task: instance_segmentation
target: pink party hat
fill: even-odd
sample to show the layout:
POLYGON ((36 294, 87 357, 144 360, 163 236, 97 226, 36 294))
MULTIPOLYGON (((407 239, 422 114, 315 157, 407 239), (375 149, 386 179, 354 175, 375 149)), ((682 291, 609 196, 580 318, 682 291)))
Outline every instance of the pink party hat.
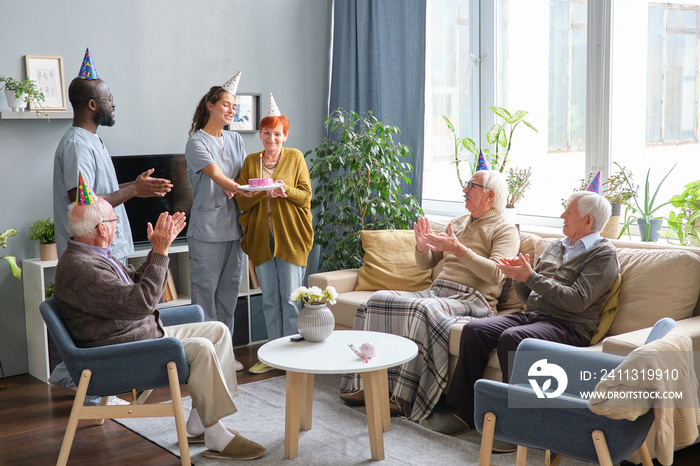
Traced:
POLYGON ((89 185, 85 180, 81 172, 79 172, 78 189, 76 200, 76 205, 83 206, 89 205, 94 203, 99 199, 89 185))
POLYGON ((476 171, 485 170, 491 170, 491 168, 488 163, 482 151, 480 151, 478 159, 478 163, 476 169, 476 171))
POLYGON ((269 95, 266 113, 265 117, 270 116, 280 116, 282 115, 277 105, 272 93, 269 94, 269 95))
POLYGON ((595 193, 601 194, 601 171, 599 170, 598 172, 590 183, 586 189, 586 191, 597 192, 595 193))
POLYGON ((78 77, 82 79, 90 80, 94 80, 99 79, 93 62, 88 48, 86 48, 86 52, 80 70, 78 77))
POLYGON ((222 86, 225 90, 235 96, 237 92, 237 89, 239 84, 241 73, 241 71, 240 71, 235 75, 222 86))

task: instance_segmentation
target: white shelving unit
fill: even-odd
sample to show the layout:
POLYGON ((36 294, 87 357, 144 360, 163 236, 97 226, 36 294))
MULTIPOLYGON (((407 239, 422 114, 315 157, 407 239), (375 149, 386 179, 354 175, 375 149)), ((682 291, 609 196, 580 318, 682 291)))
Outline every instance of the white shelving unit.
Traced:
MULTIPOLYGON (((54 275, 57 261, 42 261, 38 259, 27 259, 22 261, 25 311, 26 336, 27 342, 29 374, 47 383, 50 373, 48 343, 48 333, 44 322, 39 311, 39 304, 44 301, 45 287, 54 275)), ((173 269, 173 274, 176 278, 176 286, 178 294, 178 299, 159 305, 159 307, 166 307, 189 304, 191 295, 188 252, 187 244, 176 244, 170 247, 171 269, 175 258, 177 264, 176 268, 177 274, 173 269)), ((261 294, 261 289, 250 289, 248 261, 246 256, 239 297, 247 299, 248 323, 248 343, 254 343, 253 336, 254 332, 252 325, 254 313, 262 311, 254 309, 251 305, 252 297, 261 294)), ((130 263, 137 267, 145 260, 150 248, 139 248, 129 258, 130 263)))

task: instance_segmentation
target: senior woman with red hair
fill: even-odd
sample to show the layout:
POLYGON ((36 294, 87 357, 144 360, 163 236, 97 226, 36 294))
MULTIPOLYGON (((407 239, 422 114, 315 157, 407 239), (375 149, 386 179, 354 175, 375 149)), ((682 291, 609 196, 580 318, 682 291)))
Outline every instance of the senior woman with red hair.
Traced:
MULTIPOLYGON (((260 192, 250 198, 237 196, 236 200, 242 212, 238 221, 243 228, 241 247, 253 263, 262 292, 263 311, 269 340, 298 333, 297 329, 298 303, 290 299, 291 292, 301 286, 306 270, 307 258, 313 244, 313 231, 310 204, 312 193, 309 173, 303 154, 297 149, 281 147, 289 135, 289 120, 279 112, 271 93, 267 116, 261 120, 259 135, 264 147, 263 151, 248 155, 244 161, 238 181, 239 185, 248 185, 250 178, 272 178, 276 184, 283 183, 281 187, 260 192)), ((248 371, 257 374, 267 372, 273 368, 259 361, 248 371)))

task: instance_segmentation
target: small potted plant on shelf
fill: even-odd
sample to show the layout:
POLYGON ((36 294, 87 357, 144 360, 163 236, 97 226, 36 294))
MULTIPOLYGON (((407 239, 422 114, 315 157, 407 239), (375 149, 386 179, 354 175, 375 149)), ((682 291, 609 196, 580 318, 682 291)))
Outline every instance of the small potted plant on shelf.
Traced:
POLYGON ((672 196, 669 202, 674 207, 679 209, 677 212, 671 211, 667 219, 669 228, 672 231, 677 235, 681 244, 697 246, 696 247, 700 246, 700 180, 685 184, 685 190, 680 194, 672 196))
MULTIPOLYGON (((12 274, 15 278, 20 279, 21 277, 21 268, 17 265, 16 256, 2 255, 0 259, 3 259, 8 262, 12 274)), ((0 236, 0 247, 6 248, 6 243, 8 238, 14 236, 18 234, 18 230, 14 229, 6 229, 0 236)))
POLYGON ((57 254, 55 240, 55 232, 54 221, 50 218, 43 220, 36 220, 30 228, 29 231, 29 240, 38 240, 40 243, 40 258, 42 261, 55 260, 57 259, 57 254))
MULTIPOLYGON (((8 105, 13 111, 17 112, 24 111, 28 103, 33 103, 38 109, 45 100, 44 94, 39 90, 34 82, 28 78, 21 80, 17 80, 11 77, 0 76, 0 83, 2 86, 0 89, 4 89, 8 105)), ((39 109, 36 114, 39 115, 39 109)))

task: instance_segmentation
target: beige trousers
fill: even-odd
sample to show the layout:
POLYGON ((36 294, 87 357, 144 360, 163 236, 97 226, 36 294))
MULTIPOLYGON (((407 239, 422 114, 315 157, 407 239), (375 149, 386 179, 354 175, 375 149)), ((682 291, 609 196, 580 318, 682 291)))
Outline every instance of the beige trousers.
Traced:
POLYGON ((238 389, 234 363, 234 357, 230 331, 226 325, 217 321, 170 326, 165 327, 165 336, 171 336, 177 338, 182 342, 187 360, 190 366, 190 373, 186 386, 203 424, 209 425, 237 411, 232 398, 238 396, 238 389))

